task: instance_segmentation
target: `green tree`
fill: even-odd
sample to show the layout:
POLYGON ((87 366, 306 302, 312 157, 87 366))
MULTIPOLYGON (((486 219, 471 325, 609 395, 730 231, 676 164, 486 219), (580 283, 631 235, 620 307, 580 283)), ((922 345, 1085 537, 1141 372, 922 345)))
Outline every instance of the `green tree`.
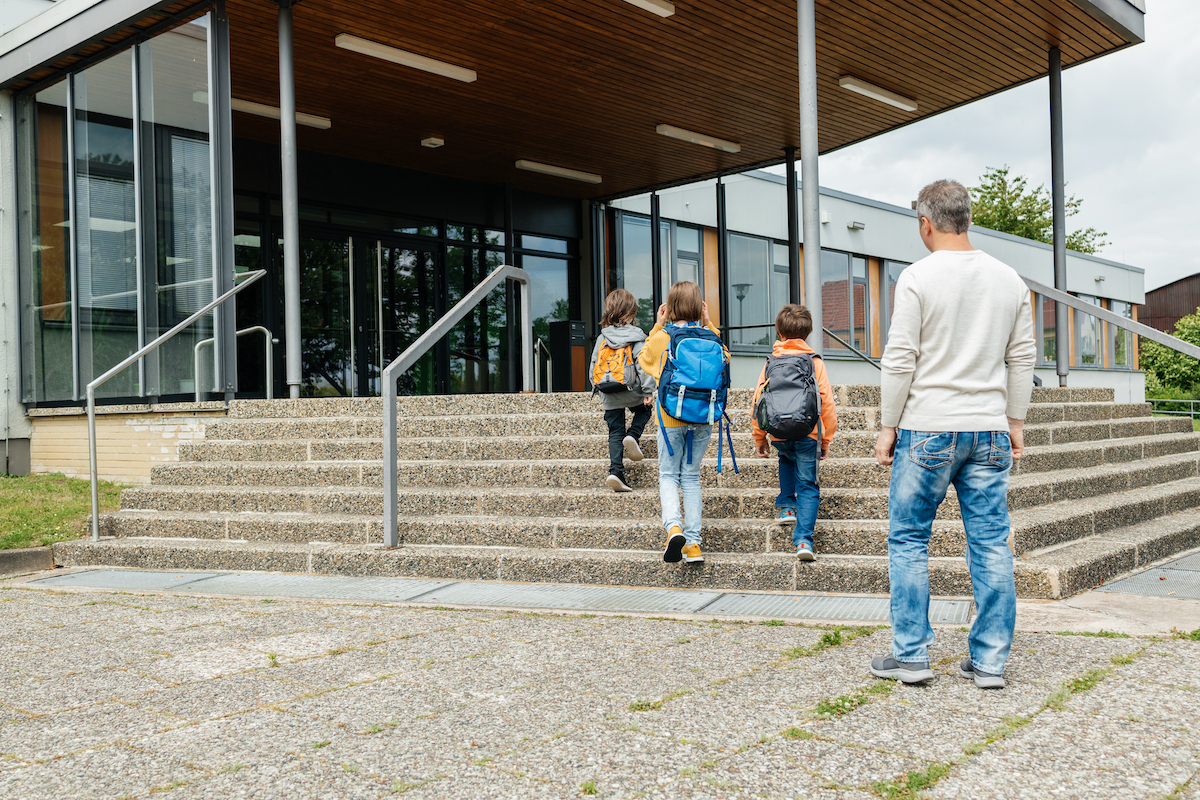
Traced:
MULTIPOLYGON (((970 189, 973 196, 972 209, 972 222, 979 226, 1047 243, 1053 243, 1052 199, 1044 184, 1031 189, 1025 176, 1010 176, 1010 168, 1006 165, 1000 168, 988 167, 980 181, 980 185, 970 189)), ((1109 243, 1103 239, 1108 234, 1091 227, 1075 230, 1067 235, 1066 248, 1083 253, 1094 253, 1109 243)), ((1066 199, 1066 215, 1069 219, 1079 213, 1083 200, 1073 196, 1066 199)))
MULTIPOLYGON (((1147 392, 1151 393, 1152 383, 1157 383, 1156 392, 1169 397, 1187 397, 1200 391, 1200 362, 1196 359, 1143 338, 1141 342, 1140 367, 1147 372, 1147 392)), ((1189 343, 1200 345, 1200 309, 1195 313, 1181 318, 1176 324, 1173 335, 1189 343)))

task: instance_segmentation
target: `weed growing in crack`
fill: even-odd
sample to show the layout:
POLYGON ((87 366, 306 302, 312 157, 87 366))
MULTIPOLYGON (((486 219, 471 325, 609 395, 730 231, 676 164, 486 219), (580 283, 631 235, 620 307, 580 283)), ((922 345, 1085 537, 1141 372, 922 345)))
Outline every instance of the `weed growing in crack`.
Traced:
POLYGON ((781 735, 786 739, 793 740, 802 740, 816 738, 814 733, 798 727, 791 727, 784 730, 781 735))
POLYGON ((580 792, 585 795, 595 795, 599 793, 594 781, 589 779, 580 784, 580 792))
POLYGON ((952 763, 934 763, 922 770, 915 770, 908 773, 902 779, 895 781, 880 781, 871 783, 870 787, 872 791, 889 800, 916 800, 920 793, 930 788, 948 774, 952 767, 952 763))
POLYGON ((815 707, 815 714, 820 717, 833 718, 842 716, 870 702, 872 696, 887 694, 892 691, 893 686, 891 682, 878 681, 868 686, 835 698, 828 698, 820 700, 815 707))

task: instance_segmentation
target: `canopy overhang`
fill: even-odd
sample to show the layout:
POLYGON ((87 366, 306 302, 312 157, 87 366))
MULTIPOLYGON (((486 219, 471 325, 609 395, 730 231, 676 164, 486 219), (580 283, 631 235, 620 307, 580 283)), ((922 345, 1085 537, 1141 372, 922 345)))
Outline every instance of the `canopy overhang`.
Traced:
MULTIPOLYGON (((621 0, 544 0, 540 2, 408 0, 304 0, 294 6, 297 111, 330 119, 329 129, 299 127, 300 149, 569 197, 604 199, 781 162, 784 147, 800 145, 796 5, 790 0, 732 3, 721 0, 678 0, 673 16, 659 17, 621 0), (343 34, 474 71, 477 80, 466 82, 339 47, 336 39, 343 34), (519 160, 600 176, 599 182, 587 182, 516 168, 519 160), (656 132, 664 124, 739 147, 718 149, 656 132), (431 137, 445 141, 439 148, 421 145, 431 137)), ((819 149, 826 153, 1046 75, 1049 49, 1058 45, 1067 68, 1136 43, 1145 38, 1141 0, 869 0, 817 0, 819 149), (844 87, 847 76, 917 105, 910 111, 844 87)), ((65 0, 0 37, 0 88, 29 89, 202 11, 206 1, 65 0)), ((277 4, 265 0, 226 0, 231 27, 232 97, 278 107, 277 4)), ((235 136, 278 143, 278 122, 244 113, 234 113, 235 136)))

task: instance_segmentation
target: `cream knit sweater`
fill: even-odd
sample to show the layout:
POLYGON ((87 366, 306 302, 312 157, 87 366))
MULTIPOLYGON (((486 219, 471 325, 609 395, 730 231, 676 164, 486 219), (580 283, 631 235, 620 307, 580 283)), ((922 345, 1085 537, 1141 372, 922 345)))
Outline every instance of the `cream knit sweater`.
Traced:
POLYGON ((980 250, 935 252, 905 269, 897 282, 887 345, 882 359, 881 398, 881 425, 919 431, 1008 431, 1007 417, 1024 420, 1029 404, 1036 353, 1030 292, 1016 271, 980 250))

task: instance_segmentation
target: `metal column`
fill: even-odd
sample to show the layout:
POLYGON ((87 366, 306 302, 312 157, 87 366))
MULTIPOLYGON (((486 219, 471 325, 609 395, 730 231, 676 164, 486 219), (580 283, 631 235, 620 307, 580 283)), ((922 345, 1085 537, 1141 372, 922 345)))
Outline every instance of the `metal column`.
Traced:
MULTIPOLYGON (((1053 45, 1049 52, 1049 61, 1052 197, 1054 288, 1067 292, 1066 253, 1066 226, 1064 160, 1062 113, 1061 57, 1060 48, 1053 45)), ((1066 386, 1069 369, 1069 332, 1066 304, 1055 303, 1055 342, 1056 368, 1060 386, 1066 386)))
MULTIPOLYGON (((507 369, 507 377, 508 391, 513 393, 517 392, 517 360, 518 346, 516 332, 516 305, 515 294, 507 281, 505 287, 506 333, 508 350, 507 369)), ((513 204, 512 185, 507 181, 504 185, 504 211, 505 248, 504 265, 515 266, 515 236, 513 224, 513 204)))
POLYGON ((67 79, 67 118, 66 133, 68 173, 67 186, 69 212, 68 217, 70 304, 72 370, 73 398, 77 400, 82 399, 81 363, 80 352, 81 341, 78 249, 79 217, 77 191, 78 182, 75 134, 76 130, 76 73, 69 73, 67 79))
POLYGON ((293 19, 292 10, 295 0, 279 0, 278 16, 281 154, 281 182, 284 252, 284 291, 286 380, 291 398, 298 398, 302 379, 302 344, 301 339, 298 200, 293 33, 293 19))
POLYGON ((725 345, 729 347, 731 336, 729 330, 729 298, 728 249, 728 230, 726 196, 726 189, 723 179, 718 178, 716 185, 718 260, 719 314, 721 334, 725 345))
POLYGON ((813 330, 808 343, 818 355, 823 354, 822 315, 820 263, 820 234, 818 156, 819 150, 818 136, 815 0, 798 0, 798 26, 800 93, 800 116, 803 211, 804 275, 805 300, 813 321, 813 330))
POLYGON ((795 163, 796 147, 789 146, 783 148, 786 155, 786 172, 789 260, 789 303, 801 303, 800 238, 798 212, 798 190, 795 163))
MULTIPOLYGON (((229 22, 223 2, 218 2, 210 15, 208 73, 209 77, 210 173, 213 255, 213 297, 222 296, 234 287, 235 270, 232 150, 231 86, 230 73, 229 22)), ((237 390, 236 306, 232 303, 214 308, 214 348, 216 391, 224 394, 226 402, 232 400, 237 390)))
POLYGON ((652 316, 656 317, 658 308, 665 300, 662 290, 662 274, 661 233, 660 198, 656 192, 651 194, 651 245, 652 289, 653 307, 652 316))

